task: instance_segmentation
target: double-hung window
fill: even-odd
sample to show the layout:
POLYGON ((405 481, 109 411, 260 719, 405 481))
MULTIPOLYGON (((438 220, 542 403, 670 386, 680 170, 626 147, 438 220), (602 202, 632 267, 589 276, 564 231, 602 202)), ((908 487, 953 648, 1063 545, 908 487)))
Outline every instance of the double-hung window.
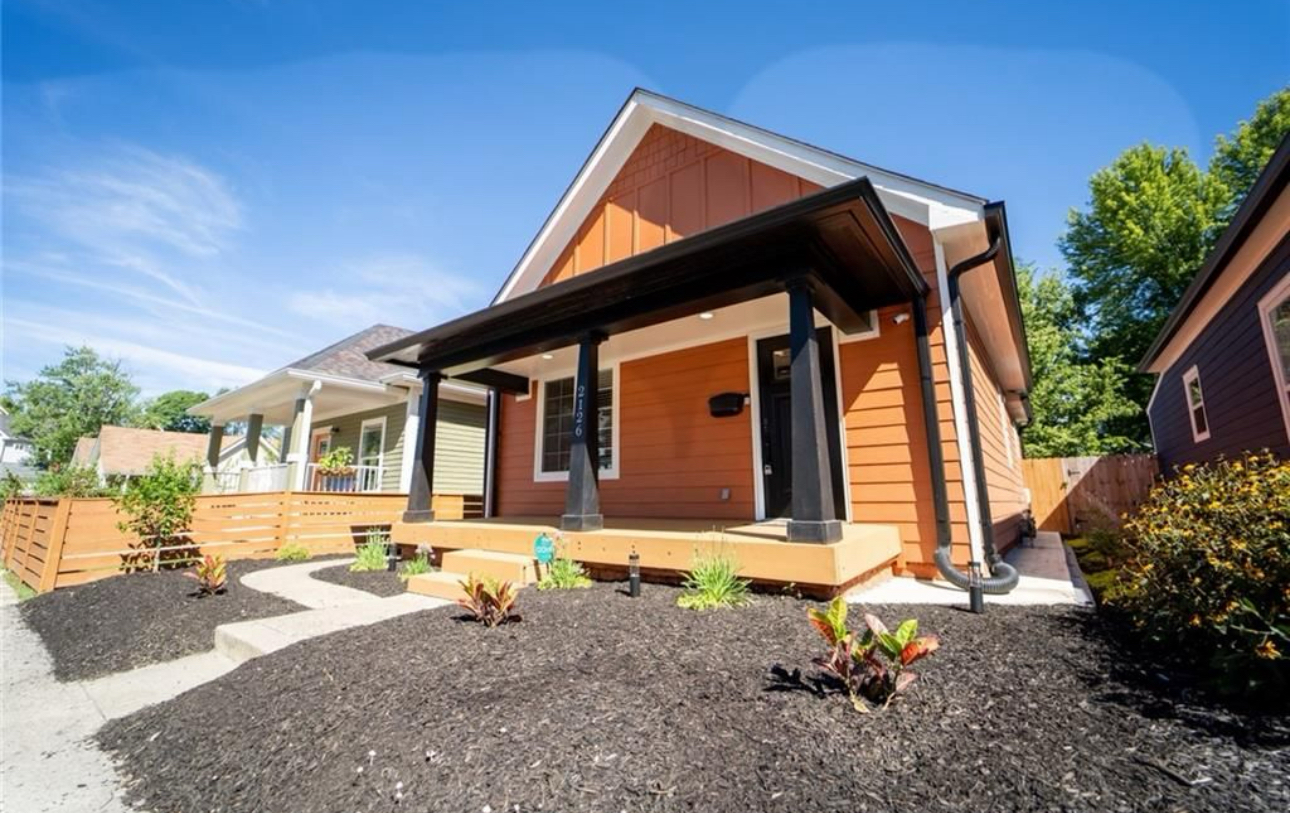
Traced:
POLYGON ((1183 374, 1182 378, 1194 442, 1200 442, 1210 438, 1210 430, 1207 418, 1200 376, 1197 366, 1193 366, 1183 374))
POLYGON ((379 490, 382 471, 384 441, 386 421, 384 417, 366 420, 361 424, 357 462, 360 467, 361 490, 368 491, 379 490))
MULTIPOLYGON (((574 412, 576 381, 574 377, 543 381, 539 426, 536 475, 540 479, 563 479, 569 470, 574 428, 574 412)), ((600 475, 613 477, 617 470, 614 443, 614 373, 611 369, 598 371, 594 426, 598 434, 600 475)))
POLYGON ((1288 437, 1290 437, 1290 274, 1270 290, 1259 302, 1259 312, 1270 362, 1288 437))

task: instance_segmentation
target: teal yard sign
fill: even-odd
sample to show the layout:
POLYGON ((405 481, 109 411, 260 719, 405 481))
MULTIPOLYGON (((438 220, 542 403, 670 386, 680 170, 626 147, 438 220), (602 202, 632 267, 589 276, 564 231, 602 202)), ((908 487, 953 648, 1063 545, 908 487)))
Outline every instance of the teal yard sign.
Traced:
POLYGON ((554 560, 556 549, 555 541, 545 533, 541 533, 535 540, 534 549, 536 559, 542 564, 549 564, 554 560))

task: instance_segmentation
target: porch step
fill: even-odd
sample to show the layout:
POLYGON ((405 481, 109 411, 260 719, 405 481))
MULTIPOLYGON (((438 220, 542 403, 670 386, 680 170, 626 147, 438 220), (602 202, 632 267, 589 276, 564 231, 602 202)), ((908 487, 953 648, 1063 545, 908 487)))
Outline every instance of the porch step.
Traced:
POLYGON ((536 582, 538 578, 535 562, 531 557, 519 554, 473 549, 460 549, 445 552, 442 557, 441 570, 451 574, 461 574, 456 578, 463 578, 472 573, 481 578, 490 578, 502 581, 508 581, 519 587, 536 582))
MULTIPOLYGON (((454 601, 465 597, 465 593, 461 586, 461 582, 466 579, 466 575, 452 572, 439 571, 412 576, 407 582, 407 591, 421 595, 454 601)), ((513 586, 518 590, 525 585, 514 581, 513 586)))

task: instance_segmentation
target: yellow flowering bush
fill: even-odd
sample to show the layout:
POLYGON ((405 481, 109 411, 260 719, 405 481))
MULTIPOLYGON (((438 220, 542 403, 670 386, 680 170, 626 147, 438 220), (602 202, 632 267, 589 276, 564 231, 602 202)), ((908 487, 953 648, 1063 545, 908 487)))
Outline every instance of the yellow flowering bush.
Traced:
POLYGON ((1124 524, 1124 540, 1129 553, 1109 602, 1128 616, 1134 627, 1148 638, 1197 665, 1217 667, 1219 680, 1233 690, 1286 681, 1290 652, 1290 464, 1264 452, 1208 465, 1186 465, 1155 487, 1145 504, 1124 524))

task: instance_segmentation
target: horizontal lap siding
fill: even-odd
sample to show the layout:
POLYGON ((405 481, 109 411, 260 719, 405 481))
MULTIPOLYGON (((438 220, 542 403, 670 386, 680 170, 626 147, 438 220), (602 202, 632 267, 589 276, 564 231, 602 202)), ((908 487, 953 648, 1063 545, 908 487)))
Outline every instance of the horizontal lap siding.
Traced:
POLYGON ((1026 507, 1025 487, 1020 462, 1019 443, 1010 419, 1006 419, 1000 399, 1003 393, 996 377, 986 361, 980 340, 968 322, 970 362, 972 381, 990 511, 996 549, 1002 552, 1020 540, 1022 515, 1026 507))
POLYGON ((1276 389, 1273 367, 1260 320, 1258 301, 1290 272, 1290 238, 1285 239, 1267 258, 1170 368, 1162 374, 1150 412, 1153 435, 1162 471, 1168 474, 1175 466, 1268 448, 1282 456, 1290 456, 1290 442, 1276 389), (1198 443, 1194 441, 1181 377, 1194 365, 1198 368, 1211 437, 1198 443))
MULTIPOLYGON (((436 493, 479 495, 483 493, 486 412, 484 406, 440 399, 437 425, 434 485, 436 493)), ((364 421, 386 417, 382 479, 382 491, 398 493, 405 445, 406 403, 401 403, 382 408, 335 417, 320 423, 338 429, 332 436, 332 448, 347 447, 354 453, 357 462, 361 426, 364 421)))
MULTIPOLYGON (((875 339, 841 343, 839 350, 846 451, 853 521, 895 524, 900 530, 904 549, 897 569, 920 576, 934 576, 933 556, 936 543, 935 507, 932 498, 932 474, 928 452, 913 318, 896 323, 895 316, 909 313, 909 305, 881 310, 879 314, 880 333, 875 339)), ((953 559, 964 564, 968 558, 968 534, 962 484, 936 283, 935 261, 930 233, 922 226, 899 217, 893 218, 931 289, 927 304, 930 345, 949 506, 953 559)))
MULTIPOLYGON (((627 362, 620 366, 618 399, 619 441, 619 478, 601 480, 602 512, 611 517, 687 517, 745 520, 754 518, 750 410, 729 418, 713 418, 708 411, 708 397, 720 392, 749 390, 747 341, 741 338, 627 362), (721 489, 730 489, 730 500, 720 500, 721 489)), ((500 516, 557 516, 564 512, 565 482, 533 482, 536 397, 521 402, 510 396, 503 398, 499 434, 498 503, 500 516)))

